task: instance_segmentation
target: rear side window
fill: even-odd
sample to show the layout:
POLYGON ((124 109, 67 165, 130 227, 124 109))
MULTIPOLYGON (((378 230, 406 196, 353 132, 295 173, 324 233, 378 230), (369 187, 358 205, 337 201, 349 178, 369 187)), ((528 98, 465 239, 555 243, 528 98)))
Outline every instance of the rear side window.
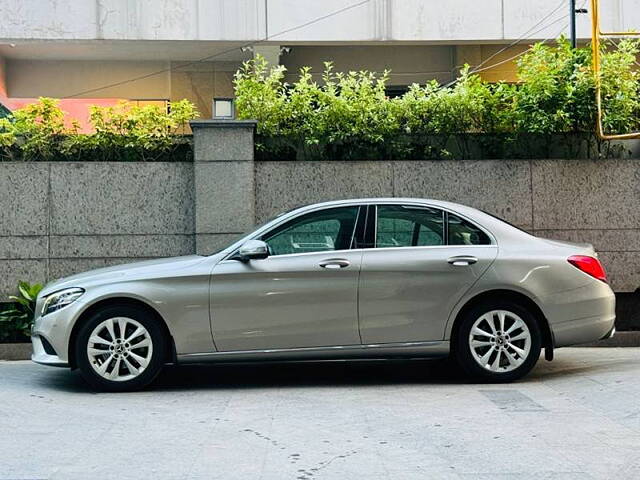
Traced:
POLYGON ((376 248, 384 248, 422 246, 438 246, 444 244, 444 231, 443 212, 435 209, 396 205, 382 205, 377 208, 376 243, 376 248))
POLYGON ((453 214, 450 213, 447 215, 448 245, 487 245, 491 244, 491 241, 487 234, 482 231, 481 229, 469 222, 453 214))

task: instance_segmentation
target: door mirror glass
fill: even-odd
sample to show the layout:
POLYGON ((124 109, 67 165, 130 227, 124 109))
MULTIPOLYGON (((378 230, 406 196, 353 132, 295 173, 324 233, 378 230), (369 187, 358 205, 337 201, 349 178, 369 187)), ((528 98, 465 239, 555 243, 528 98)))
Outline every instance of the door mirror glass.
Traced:
POLYGON ((246 261, 253 259, 263 259, 269 257, 269 252, 267 244, 263 241, 259 240, 249 240, 241 246, 238 253, 241 260, 246 261))

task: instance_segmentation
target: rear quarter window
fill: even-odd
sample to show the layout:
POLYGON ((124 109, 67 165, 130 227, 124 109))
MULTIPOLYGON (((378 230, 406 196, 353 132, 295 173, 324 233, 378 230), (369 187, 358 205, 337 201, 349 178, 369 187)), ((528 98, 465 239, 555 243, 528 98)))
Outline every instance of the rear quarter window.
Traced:
POLYGON ((487 234, 474 224, 453 214, 449 213, 447 219, 448 245, 491 245, 491 240, 487 234))

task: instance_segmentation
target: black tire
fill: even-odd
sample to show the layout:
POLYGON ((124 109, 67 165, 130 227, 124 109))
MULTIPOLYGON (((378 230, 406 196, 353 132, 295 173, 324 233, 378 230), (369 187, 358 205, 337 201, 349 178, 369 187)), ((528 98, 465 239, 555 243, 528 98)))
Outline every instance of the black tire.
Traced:
MULTIPOLYGON (((492 383, 502 383, 514 381, 521 378, 531 371, 539 359, 541 348, 541 332, 535 316, 520 304, 512 301, 493 301, 480 304, 472 308, 464 314, 453 345, 455 358, 466 374, 475 380, 492 383), (528 355, 518 367, 509 371, 492 371, 482 366, 474 357, 469 339, 472 327, 476 321, 485 314, 495 310, 503 310, 515 314, 525 323, 529 330, 531 341, 528 355)), ((488 352, 489 347, 484 347, 487 349, 479 353, 488 352)), ((490 357, 495 360, 497 352, 490 357)), ((509 353, 513 354, 513 350, 509 349, 509 353)))
POLYGON ((161 371, 167 355, 167 343, 163 329, 156 318, 143 309, 132 305, 112 305, 99 311, 86 320, 79 330, 74 347, 76 362, 82 376, 91 387, 99 391, 110 392, 119 392, 139 390, 151 383, 161 371), (116 317, 123 317, 133 319, 144 327, 149 334, 152 345, 149 363, 140 374, 131 379, 119 381, 109 380, 99 375, 91 364, 87 351, 89 339, 94 329, 104 321, 116 317))

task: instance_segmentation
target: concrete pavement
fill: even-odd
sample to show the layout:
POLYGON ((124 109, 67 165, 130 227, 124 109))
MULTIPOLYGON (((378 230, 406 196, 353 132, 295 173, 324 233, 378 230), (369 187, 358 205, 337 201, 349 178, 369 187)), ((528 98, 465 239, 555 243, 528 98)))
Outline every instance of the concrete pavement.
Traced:
POLYGON ((533 479, 640 478, 640 348, 578 348, 557 350, 554 362, 541 361, 529 377, 510 385, 469 384, 443 361, 414 361, 204 366, 171 368, 147 391, 128 394, 97 394, 88 390, 77 373, 23 362, 0 362, 0 480, 15 479, 87 480, 92 479, 288 479, 309 480, 332 479, 533 479))

